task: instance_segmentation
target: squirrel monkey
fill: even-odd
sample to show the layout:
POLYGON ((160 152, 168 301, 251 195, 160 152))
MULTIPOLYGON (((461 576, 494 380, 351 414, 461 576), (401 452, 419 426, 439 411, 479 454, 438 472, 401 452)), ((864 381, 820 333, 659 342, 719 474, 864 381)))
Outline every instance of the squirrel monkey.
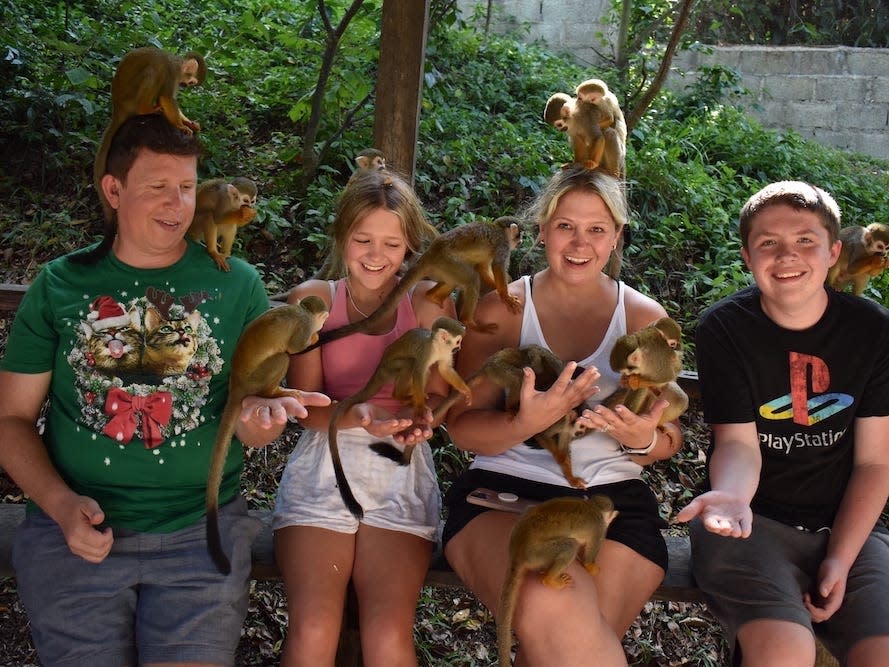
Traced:
POLYGON ((564 587, 572 581, 566 570, 575 558, 579 558, 585 569, 593 576, 600 571, 595 561, 609 526, 618 513, 609 497, 595 495, 588 499, 576 497, 553 498, 527 510, 511 530, 509 541, 509 566, 502 587, 496 616, 500 667, 509 667, 512 642, 512 623, 519 589, 527 573, 540 572, 542 584, 558 589, 564 587))
MULTIPOLYGON (((467 378, 466 383, 471 389, 483 378, 487 378, 504 389, 504 409, 514 414, 518 412, 524 367, 531 368, 535 374, 535 390, 542 391, 549 389, 564 369, 565 364, 548 349, 534 344, 519 348, 504 348, 492 354, 477 371, 467 378)), ((583 409, 583 403, 572 409, 543 431, 534 435, 525 444, 533 447, 546 449, 558 463, 566 479, 572 487, 582 489, 587 487, 585 481, 573 474, 570 447, 571 441, 583 435, 587 430, 575 424, 583 409)), ((454 404, 461 395, 452 391, 447 399, 436 409, 436 416, 454 404)), ((578 366, 576 373, 581 373, 584 369, 578 366)))
POLYGON ((256 216, 255 206, 257 194, 256 184, 250 179, 243 177, 236 177, 229 182, 223 179, 211 179, 203 182, 197 187, 195 214, 187 235, 195 240, 204 240, 208 253, 220 269, 226 272, 230 270, 227 260, 231 255, 231 251, 238 228, 250 223, 256 216), (220 237, 223 243, 218 244, 220 237))
MULTIPOLYGON (((340 421, 350 408, 371 398, 387 383, 393 383, 392 397, 412 406, 415 419, 426 420, 426 387, 431 369, 434 365, 444 380, 464 395, 467 401, 472 400, 469 388, 453 367, 453 353, 460 348, 465 329, 462 323, 442 315, 433 322, 431 329, 417 327, 406 332, 387 347, 372 376, 360 391, 337 404, 330 419, 328 441, 339 491, 348 509, 358 518, 363 517, 363 509, 353 495, 343 470, 337 443, 337 432, 340 421)), ((402 464, 409 463, 413 450, 413 445, 406 445, 402 453, 387 443, 376 443, 371 447, 377 452, 402 464)))
POLYGON ((290 355, 296 353, 315 340, 328 315, 324 302, 317 296, 309 296, 296 303, 285 305, 267 311, 250 323, 241 334, 232 357, 228 396, 219 424, 210 462, 206 498, 206 530, 210 555, 222 574, 230 573, 230 563, 222 548, 218 524, 218 495, 226 461, 241 409, 242 400, 248 396, 275 398, 290 396, 299 399, 302 392, 280 386, 288 368, 290 355))
POLYGON ((572 98, 564 93, 556 93, 548 99, 544 112, 544 121, 562 131, 567 131, 574 155, 574 163, 592 170, 597 169, 618 178, 623 177, 626 148, 627 127, 622 111, 616 97, 602 80, 590 79, 579 84, 575 90, 576 97, 572 98))
POLYGON ((367 148, 359 152, 355 159, 356 164, 358 169, 366 169, 384 171, 387 169, 387 165, 385 155, 377 149, 371 148, 367 148))
POLYGON ((674 420, 685 411, 688 405, 688 396, 675 381, 682 367, 681 348, 681 330, 677 322, 667 316, 634 333, 620 336, 610 354, 610 366, 621 374, 621 387, 603 401, 604 406, 611 408, 621 403, 636 414, 648 411, 653 403, 660 398, 666 399, 670 404, 659 419, 659 426, 674 420))
POLYGON ((113 210, 105 198, 100 183, 105 173, 107 156, 114 135, 121 124, 131 116, 150 114, 160 111, 173 126, 188 134, 199 131, 200 124, 190 120, 182 112, 176 100, 178 88, 200 85, 206 80, 207 68, 203 56, 195 52, 189 52, 180 57, 154 47, 144 47, 127 52, 119 62, 111 84, 112 116, 103 134, 94 165, 94 184, 99 196, 106 224, 112 219, 113 210))
POLYGON ((474 312, 480 297, 481 281, 493 286, 512 312, 519 312, 520 306, 518 298, 508 293, 509 276, 507 270, 511 251, 517 247, 522 236, 516 218, 500 217, 492 223, 476 222, 460 225, 436 237, 380 305, 368 318, 322 333, 317 345, 322 345, 355 333, 371 330, 397 309, 398 302, 416 284, 427 277, 437 283, 425 293, 426 298, 441 306, 455 288, 461 289, 461 297, 458 301, 458 319, 468 327, 487 333, 496 329, 496 323, 481 324, 475 321, 474 312))
POLYGON ((870 278, 878 275, 889 266, 887 255, 889 248, 889 226, 879 223, 872 223, 866 227, 850 226, 842 228, 839 237, 842 242, 842 249, 838 260, 828 271, 827 282, 830 286, 840 291, 851 283, 854 295, 861 295, 866 287, 870 278))

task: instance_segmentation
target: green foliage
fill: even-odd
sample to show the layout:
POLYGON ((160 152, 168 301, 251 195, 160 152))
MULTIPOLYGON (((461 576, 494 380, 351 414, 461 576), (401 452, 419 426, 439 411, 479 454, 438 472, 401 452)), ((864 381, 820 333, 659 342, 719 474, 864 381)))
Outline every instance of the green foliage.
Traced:
MULTIPOLYGON (((203 87, 182 92, 179 100, 189 116, 200 122, 209 157, 201 163, 202 176, 245 174, 260 183, 260 214, 240 235, 236 251, 261 265, 270 287, 284 289, 320 266, 336 199, 351 172, 353 155, 371 143, 371 106, 342 130, 345 116, 373 85, 376 70, 381 0, 366 1, 344 35, 334 63, 318 140, 331 142, 331 150, 304 196, 297 199, 306 103, 317 81, 325 31, 315 4, 277 0, 190 4, 177 0, 163 0, 148 7, 135 2, 3 3, 3 10, 0 108, 8 120, 0 130, 4 150, 0 173, 0 195, 7 204, 0 220, 0 242, 31 258, 31 272, 45 259, 83 244, 98 230, 98 210, 91 187, 91 160, 109 111, 109 83, 119 57, 132 47, 154 43, 177 53, 192 49, 206 53, 211 76, 203 87)), ((691 334, 699 309, 748 282, 735 235, 735 219, 743 201, 766 182, 787 178, 807 179, 831 191, 843 207, 847 224, 869 224, 889 210, 887 164, 815 145, 794 133, 768 131, 731 104, 745 95, 731 71, 714 68, 682 94, 663 93, 629 137, 628 164, 632 235, 625 253, 624 279, 659 299, 691 334)), ((441 18, 428 39, 415 183, 432 219, 441 230, 475 218, 522 213, 553 171, 572 154, 565 136, 542 121, 545 100, 554 92, 568 92, 591 74, 605 79, 622 100, 627 94, 615 72, 599 68, 594 74, 568 59, 508 36, 480 35, 455 19, 450 0, 435 0, 441 18)), ((666 0, 635 4, 638 37, 646 25, 668 27, 666 0)), ((528 253, 533 235, 514 259, 513 273, 532 271, 540 257, 528 253)), ((870 297, 889 297, 885 277, 871 282, 870 297)), ((349 1, 327 1, 334 24, 349 1)))
POLYGON ((773 44, 838 45, 889 48, 889 8, 884 0, 798 0, 794 2, 775 0, 764 2, 757 0, 714 0, 699 3, 696 13, 695 35, 707 43, 752 44, 773 44))

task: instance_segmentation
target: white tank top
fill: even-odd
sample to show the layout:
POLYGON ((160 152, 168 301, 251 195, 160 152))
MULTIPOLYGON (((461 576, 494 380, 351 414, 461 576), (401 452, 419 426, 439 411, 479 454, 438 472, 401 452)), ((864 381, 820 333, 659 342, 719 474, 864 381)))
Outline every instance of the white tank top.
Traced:
MULTIPOLYGON (((599 485, 640 478, 642 468, 621 450, 616 440, 605 434, 593 432, 571 442, 571 457, 574 474, 584 480, 587 486, 599 485)), ((550 484, 569 486, 558 465, 548 451, 519 443, 502 453, 494 456, 477 455, 470 467, 483 469, 550 484)), ((600 392, 586 402, 591 408, 618 388, 619 375, 610 368, 609 357, 616 340, 627 332, 624 302, 625 285, 619 281, 617 305, 600 346, 586 358, 577 362, 584 367, 596 366, 602 375, 597 382, 600 392)), ((534 344, 550 349, 543 335, 533 302, 530 277, 524 276, 525 301, 519 346, 534 344)))

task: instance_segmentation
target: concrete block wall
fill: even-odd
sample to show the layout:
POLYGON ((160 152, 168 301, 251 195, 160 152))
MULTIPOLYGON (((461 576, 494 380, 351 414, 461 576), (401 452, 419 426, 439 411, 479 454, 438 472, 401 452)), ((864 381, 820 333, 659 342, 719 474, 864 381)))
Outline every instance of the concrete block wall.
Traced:
MULTIPOLYGON (((889 49, 871 49, 847 47, 803 47, 727 46, 713 48, 713 54, 681 53, 674 60, 674 71, 692 72, 701 65, 719 63, 731 68, 742 76, 742 85, 750 91, 749 110, 768 128, 791 129, 822 144, 889 159, 889 49)), ((494 0, 494 31, 503 31, 521 24, 528 26, 528 41, 543 39, 554 51, 571 51, 579 61, 595 67, 599 60, 593 47, 602 50, 595 33, 600 32, 613 39, 608 26, 604 25, 609 6, 609 0, 494 0)), ((486 0, 459 0, 458 5, 465 16, 471 15, 474 7, 486 5, 486 0)), ((673 73, 668 80, 669 86, 680 87, 687 83, 673 73)))
MULTIPOLYGON (((607 13, 610 9, 610 0, 492 0, 492 30, 501 33, 523 26, 527 27, 527 41, 543 40, 556 51, 571 51, 580 62, 594 64, 600 62, 596 50, 603 51, 597 32, 604 32, 607 39, 616 39, 616 33, 606 23, 607 13)), ((488 0, 458 0, 458 7, 464 17, 470 17, 476 7, 480 6, 483 14, 488 0)))
MULTIPOLYGON (((726 46, 714 48, 712 54, 682 53, 674 60, 674 66, 693 76, 695 70, 703 65, 723 64, 741 74, 741 85, 750 91, 750 97, 744 100, 751 112, 768 128, 791 129, 824 145, 850 150, 889 160, 889 49, 871 49, 848 47, 802 47, 726 46)), ((669 85, 678 87, 688 83, 671 74, 669 85)))

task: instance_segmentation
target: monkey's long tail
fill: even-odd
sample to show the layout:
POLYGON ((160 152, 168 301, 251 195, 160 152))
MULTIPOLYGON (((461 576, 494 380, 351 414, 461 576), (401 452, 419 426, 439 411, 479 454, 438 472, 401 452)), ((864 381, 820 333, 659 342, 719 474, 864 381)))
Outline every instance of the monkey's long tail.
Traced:
POLYGON ((343 470, 336 439, 337 429, 337 422, 339 418, 335 411, 330 423, 328 443, 338 487, 341 496, 345 504, 349 510, 355 517, 359 519, 363 518, 363 508, 354 496, 343 470))
POLYGON ((510 659, 513 641, 512 632, 512 621, 515 610, 519 587, 524 577, 524 570, 511 563, 507 571, 502 588, 496 617, 499 663, 500 667, 510 667, 511 663, 510 659))
POLYGON ((296 354, 301 354, 325 344, 345 337, 361 331, 365 331, 375 326, 390 313, 394 312, 401 299, 417 281, 423 278, 417 275, 410 268, 395 287, 386 297, 382 303, 366 318, 334 329, 320 332, 318 340, 313 344, 308 346, 296 354))
POLYGON ((226 460, 236 426, 237 408, 240 404, 239 398, 234 410, 229 410, 229 405, 232 401, 231 395, 223 413, 212 454, 207 486, 205 503, 206 513, 206 533, 209 553, 215 565, 222 574, 227 575, 231 572, 231 564, 222 547, 218 518, 219 491, 226 460))

